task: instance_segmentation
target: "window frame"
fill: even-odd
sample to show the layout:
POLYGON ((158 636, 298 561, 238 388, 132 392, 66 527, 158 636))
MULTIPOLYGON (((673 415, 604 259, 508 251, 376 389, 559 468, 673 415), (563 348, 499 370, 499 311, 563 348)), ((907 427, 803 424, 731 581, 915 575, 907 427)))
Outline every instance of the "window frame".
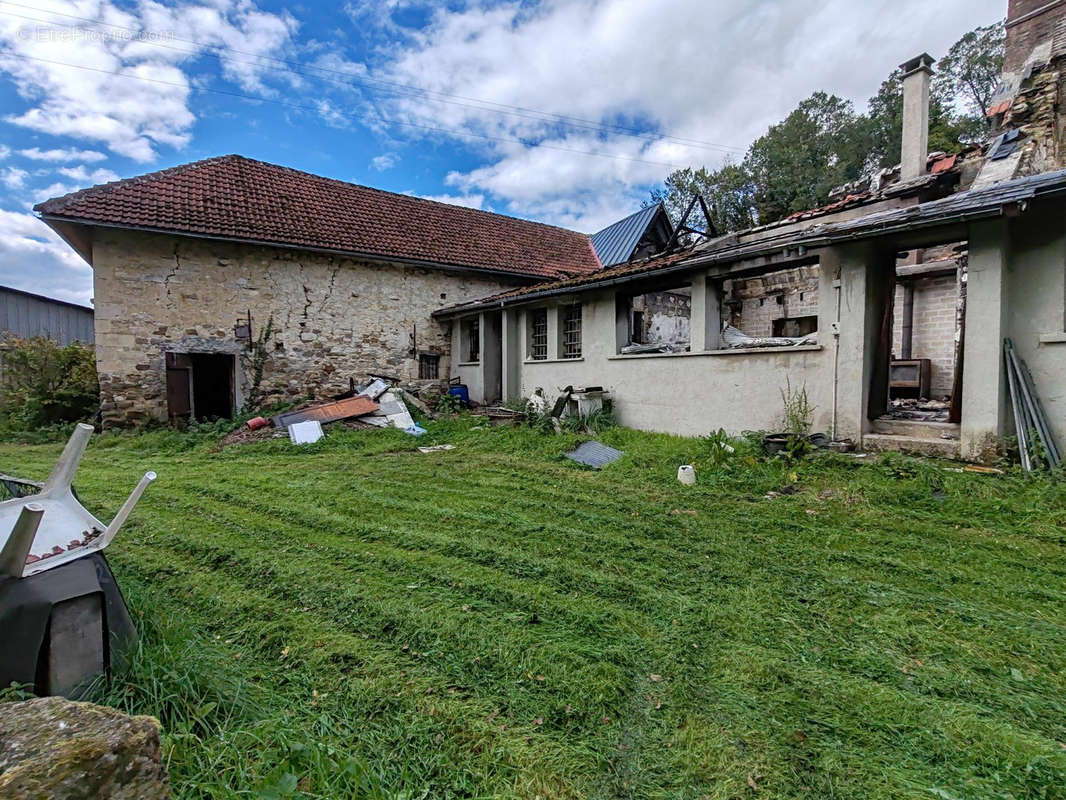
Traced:
POLYGON ((548 361, 548 311, 546 307, 530 309, 528 313, 529 318, 528 329, 529 342, 527 356, 530 361, 548 361))
POLYGON ((559 330, 559 358, 565 360, 580 359, 583 355, 583 307, 580 301, 560 306, 558 310, 559 330), (576 351, 572 348, 576 341, 576 351))
POLYGON ((460 355, 463 356, 460 363, 476 364, 480 363, 480 315, 476 315, 461 319, 460 334, 460 355))
POLYGON ((440 362, 441 358, 440 354, 423 352, 418 354, 418 371, 420 380, 439 380, 440 372, 440 362), (432 374, 426 374, 432 371, 432 374))

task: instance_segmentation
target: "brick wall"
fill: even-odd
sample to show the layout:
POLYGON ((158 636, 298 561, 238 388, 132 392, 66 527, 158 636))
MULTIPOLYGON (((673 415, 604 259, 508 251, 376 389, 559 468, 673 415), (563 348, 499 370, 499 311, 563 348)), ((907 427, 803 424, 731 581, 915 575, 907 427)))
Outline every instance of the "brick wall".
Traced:
MULTIPOLYGON (((951 275, 914 281, 914 314, 912 334, 912 358, 929 358, 931 362, 930 393, 933 398, 941 399, 950 395, 953 381, 958 291, 955 277, 951 275)), ((893 353, 896 358, 901 357, 904 286, 897 284, 895 296, 893 336, 893 353)))
POLYGON ((749 336, 766 337, 773 335, 773 320, 818 315, 818 289, 819 275, 817 266, 806 266, 798 268, 776 272, 754 278, 727 282, 723 295, 726 305, 723 311, 723 319, 729 319, 733 325, 749 336))
POLYGON ((361 262, 322 254, 115 230, 100 232, 93 246, 97 355, 104 423, 110 426, 167 418, 165 352, 209 352, 233 354, 237 359, 237 401, 248 392, 248 378, 241 366, 246 349, 234 336, 233 324, 250 309, 257 335, 272 316, 275 329, 262 382, 269 400, 331 395, 347 389, 350 376, 360 380, 369 372, 381 372, 412 380, 418 377, 417 355, 411 354, 411 333, 415 330, 417 350, 441 353, 440 377, 450 375, 448 328, 429 316, 437 308, 483 297, 513 285, 490 277, 361 262))
POLYGON ((1056 23, 1066 17, 1066 1, 1053 6, 1049 0, 1009 0, 1006 27, 1006 43, 1004 65, 1004 72, 1018 72, 1024 65, 1035 46, 1051 38, 1056 23), (1050 5, 1047 10, 1021 22, 1016 22, 1032 12, 1050 5))

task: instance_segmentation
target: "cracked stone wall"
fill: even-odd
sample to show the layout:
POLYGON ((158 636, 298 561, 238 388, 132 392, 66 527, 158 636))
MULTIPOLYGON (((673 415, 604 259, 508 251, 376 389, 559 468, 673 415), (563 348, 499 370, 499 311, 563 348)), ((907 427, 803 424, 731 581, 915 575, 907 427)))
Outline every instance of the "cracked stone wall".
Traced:
POLYGON ((349 377, 361 380, 372 371, 418 383, 418 352, 440 353, 440 378, 450 375, 450 337, 447 325, 431 319, 432 310, 475 299, 518 285, 486 276, 363 262, 325 254, 98 228, 93 247, 96 345, 104 425, 113 427, 167 419, 165 353, 233 353, 237 363, 236 406, 249 391, 245 345, 233 335, 237 318, 251 312, 256 337, 273 317, 273 329, 262 384, 267 403, 304 397, 326 397, 348 389, 349 377))

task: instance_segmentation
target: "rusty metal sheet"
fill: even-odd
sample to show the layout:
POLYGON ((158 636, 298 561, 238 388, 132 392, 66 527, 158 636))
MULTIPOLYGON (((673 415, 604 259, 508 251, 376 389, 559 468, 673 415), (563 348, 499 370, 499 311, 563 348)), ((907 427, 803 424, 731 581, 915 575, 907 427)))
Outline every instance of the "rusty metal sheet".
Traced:
POLYGON ((285 428, 293 423, 310 420, 316 420, 323 424, 335 421, 362 416, 378 411, 380 405, 364 396, 356 396, 338 401, 280 414, 272 418, 274 426, 280 428, 285 428))

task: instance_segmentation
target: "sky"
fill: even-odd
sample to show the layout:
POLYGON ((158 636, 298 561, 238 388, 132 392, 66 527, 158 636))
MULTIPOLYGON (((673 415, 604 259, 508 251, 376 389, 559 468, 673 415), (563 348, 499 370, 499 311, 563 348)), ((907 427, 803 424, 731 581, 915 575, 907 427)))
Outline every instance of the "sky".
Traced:
POLYGON ((859 111, 894 67, 923 50, 939 57, 965 32, 1003 17, 1007 0, 554 0, 496 1, 352 0, 331 3, 218 0, 175 2, 104 0, 0 0, 0 284, 88 305, 92 295, 92 269, 31 212, 35 203, 79 189, 212 156, 235 153, 347 181, 592 232, 636 210, 674 168, 739 161, 750 143, 814 91, 825 90, 851 100, 859 111))

